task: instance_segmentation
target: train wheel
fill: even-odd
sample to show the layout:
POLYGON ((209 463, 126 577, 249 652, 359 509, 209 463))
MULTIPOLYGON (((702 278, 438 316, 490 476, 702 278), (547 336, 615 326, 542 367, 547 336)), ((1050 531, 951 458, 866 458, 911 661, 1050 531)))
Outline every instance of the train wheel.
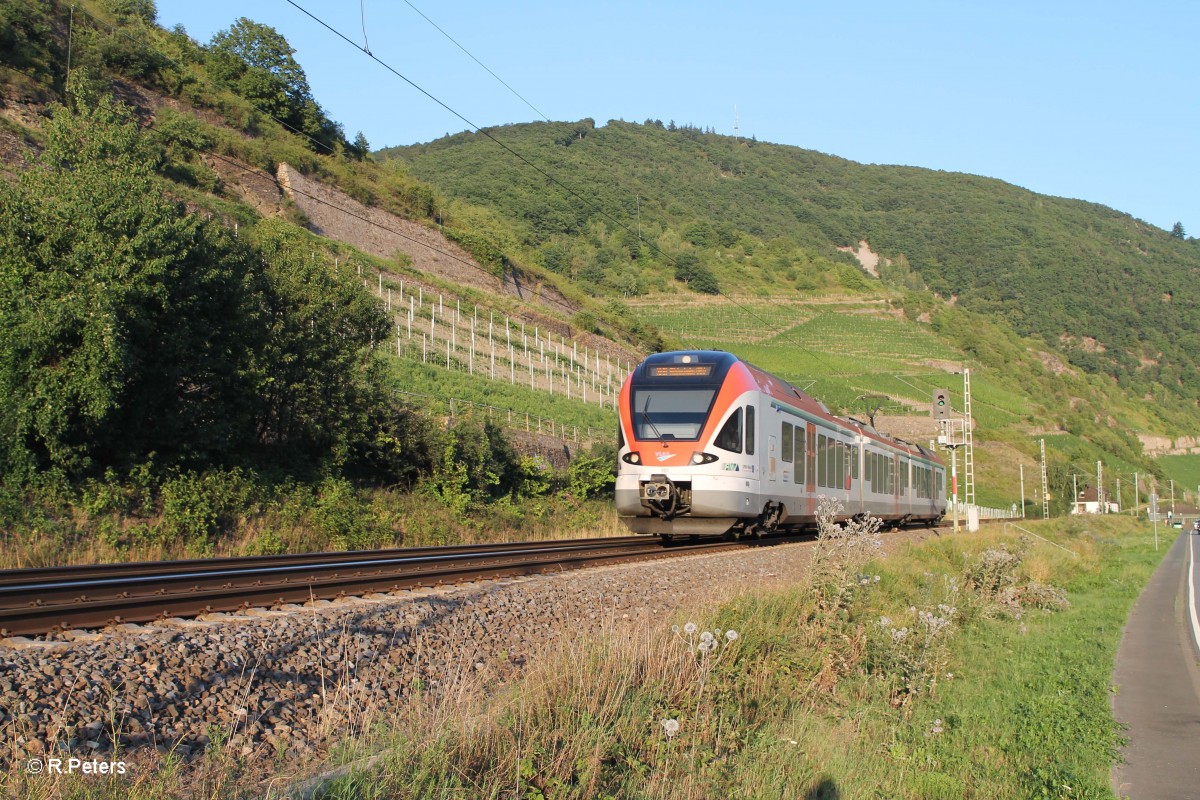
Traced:
POLYGON ((672 543, 673 539, 673 534, 661 534, 660 540, 664 546, 668 546, 672 543))

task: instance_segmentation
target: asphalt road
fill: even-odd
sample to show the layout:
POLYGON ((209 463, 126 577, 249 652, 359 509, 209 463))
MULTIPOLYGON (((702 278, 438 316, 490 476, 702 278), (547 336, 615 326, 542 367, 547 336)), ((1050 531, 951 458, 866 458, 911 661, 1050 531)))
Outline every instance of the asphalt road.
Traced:
POLYGON ((1136 603, 1125 625, 1112 678, 1116 691, 1112 697, 1114 716, 1126 726, 1127 744, 1122 751, 1124 763, 1113 769, 1112 786, 1117 796, 1134 800, 1200 800, 1200 645, 1200 624, 1197 620, 1200 585, 1200 538, 1186 529, 1181 532, 1136 603))

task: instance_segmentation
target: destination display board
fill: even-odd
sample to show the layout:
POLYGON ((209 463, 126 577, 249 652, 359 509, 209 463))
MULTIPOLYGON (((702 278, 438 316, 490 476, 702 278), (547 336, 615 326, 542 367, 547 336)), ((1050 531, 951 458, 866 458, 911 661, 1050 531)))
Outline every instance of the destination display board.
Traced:
POLYGON ((712 375, 713 369, 713 364, 672 364, 668 365, 650 365, 650 376, 655 377, 707 377, 712 375))

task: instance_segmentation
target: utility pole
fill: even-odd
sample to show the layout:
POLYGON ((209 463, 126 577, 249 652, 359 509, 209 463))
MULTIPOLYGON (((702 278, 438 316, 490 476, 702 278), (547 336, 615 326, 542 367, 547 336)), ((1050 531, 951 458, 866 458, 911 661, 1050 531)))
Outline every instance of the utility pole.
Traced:
POLYGON ((1025 519, 1025 488, 1023 470, 1023 464, 1019 464, 1020 474, 1021 505, 1021 517, 1025 519))
POLYGON ((1106 513, 1106 505, 1103 500, 1103 485, 1102 478, 1103 474, 1102 461, 1098 460, 1097 463, 1097 493, 1098 513, 1106 513))
POLYGON ((967 440, 960 434, 956 436, 956 428, 963 423, 963 418, 950 416, 948 406, 945 402, 948 394, 945 390, 934 390, 933 414, 938 423, 941 432, 938 437, 938 444, 951 452, 950 492, 952 496, 953 510, 953 529, 956 534, 959 530, 958 488, 957 475, 957 449, 964 446, 967 440))
POLYGON ((1133 515, 1136 517, 1140 503, 1139 473, 1135 470, 1134 476, 1135 502, 1133 508, 1133 515))
POLYGON ((1077 475, 1072 472, 1073 488, 1073 499, 1072 514, 1078 514, 1078 498, 1079 496, 1077 486, 1077 475))
POLYGON ((1045 442, 1044 438, 1040 440, 1041 462, 1041 485, 1043 512, 1043 519, 1049 519, 1048 486, 1045 447, 1045 442))
POLYGON ((959 530, 958 496, 957 481, 957 446, 949 446, 952 457, 951 484, 953 508, 953 532, 958 534, 959 530))

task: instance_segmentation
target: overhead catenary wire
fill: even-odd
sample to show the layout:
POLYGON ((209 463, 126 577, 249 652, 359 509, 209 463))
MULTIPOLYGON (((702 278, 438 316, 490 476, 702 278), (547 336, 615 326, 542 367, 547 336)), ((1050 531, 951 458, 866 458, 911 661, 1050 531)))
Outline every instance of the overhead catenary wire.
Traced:
POLYGON ((541 111, 462 45, 410 1, 405 0, 406 4, 447 39, 461 50, 477 64, 487 72, 545 121, 550 122, 549 118, 541 111))
MULTIPOLYGON (((358 45, 346 36, 292 0, 287 0, 291 5, 344 41, 367 56, 461 120, 477 132, 484 136, 590 209, 632 235, 634 231, 628 225, 563 182, 477 125, 426 90, 374 55, 367 47, 358 45)), ((419 244, 491 277, 492 273, 454 255, 416 240, 398 231, 307 193, 293 187, 292 191, 320 204, 324 205, 419 244)), ((260 110, 263 114, 283 127, 331 153, 335 152, 331 147, 279 118, 260 110)), ((761 318, 754 310, 719 289, 715 293, 749 317, 755 319, 769 328, 770 324, 761 318)), ((816 353, 797 341, 798 347, 836 376, 843 375, 816 353)), ((674 265, 675 259, 652 242, 645 242, 655 254, 674 265)), ((573 315, 578 310, 543 294, 542 299, 555 305, 573 315)), ((240 163, 231 161, 211 151, 205 151, 214 157, 252 174, 253 170, 248 169, 240 163)), ((155 52, 180 69, 184 67, 176 60, 156 47, 155 52)), ((487 71, 524 101, 523 97, 479 61, 474 59, 487 71)), ((141 42, 123 31, 119 31, 120 35, 136 45, 145 47, 146 43, 141 42)), ((98 25, 107 24, 84 9, 79 10, 98 25)), ((427 17, 427 21, 463 50, 467 51, 427 17)), ((366 41, 364 6, 363 26, 364 46, 366 41)), ((264 173, 273 182, 278 183, 277 178, 264 173)), ((110 33, 117 34, 117 29, 110 27, 110 33)), ((418 14, 425 15, 409 3, 418 14)), ((540 111, 530 105, 540 116, 540 111)))
MULTIPOLYGON (((580 202, 586 207, 632 235, 637 235, 630 226, 599 206, 543 168, 502 141, 405 75, 370 51, 360 46, 340 31, 293 0, 286 0, 289 4, 337 37, 369 58, 404 82, 496 145, 580 202)), ((762 321, 752 310, 718 289, 716 294, 741 309, 746 314, 762 321)), ((818 355, 801 344, 800 348, 836 375, 836 369, 818 355)), ((645 242, 654 252, 674 265, 676 260, 652 242, 645 242)))
MULTIPOLYGON (((446 257, 474 271, 491 278, 497 277, 474 262, 410 236, 393 227, 383 224, 293 186, 289 190, 316 203, 330 208, 367 224, 385 231, 446 257)), ((247 174, 266 178, 279 186, 278 178, 265 170, 252 167, 211 150, 199 150, 247 174)), ((545 293, 538 293, 537 298, 572 316, 578 312, 578 308, 569 305, 545 293)), ((261 113, 293 132, 333 152, 328 146, 289 125, 284 121, 265 112, 261 113)), ((142 128, 179 144, 191 145, 160 130, 152 122, 142 128)), ((159 50, 154 51, 181 69, 182 64, 159 50)), ((103 21, 83 9, 78 9, 99 26, 103 21)), ((135 44, 144 45, 121 30, 120 35, 135 44)), ((36 76, 13 69, 32 78, 36 76)), ((68 90, 64 88, 64 94, 74 94, 68 90)))

